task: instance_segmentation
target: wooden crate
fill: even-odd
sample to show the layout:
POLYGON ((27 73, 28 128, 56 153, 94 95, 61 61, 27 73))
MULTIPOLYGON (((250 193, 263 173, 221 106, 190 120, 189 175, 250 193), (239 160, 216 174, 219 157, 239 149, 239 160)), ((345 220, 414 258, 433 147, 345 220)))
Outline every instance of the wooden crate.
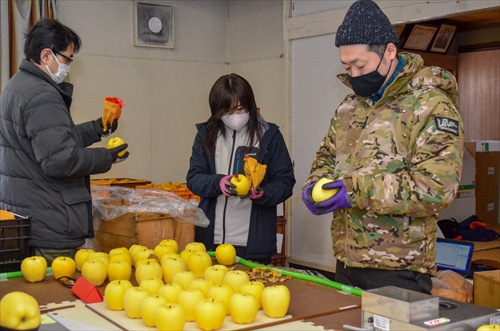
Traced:
POLYGON ((134 244, 140 244, 152 249, 163 239, 175 239, 179 245, 179 250, 184 249, 185 245, 194 241, 194 225, 190 223, 177 221, 167 214, 144 212, 138 213, 128 213, 117 218, 107 221, 94 217, 93 220, 95 237, 90 244, 96 250, 108 252, 113 248, 122 247, 129 247, 134 244))

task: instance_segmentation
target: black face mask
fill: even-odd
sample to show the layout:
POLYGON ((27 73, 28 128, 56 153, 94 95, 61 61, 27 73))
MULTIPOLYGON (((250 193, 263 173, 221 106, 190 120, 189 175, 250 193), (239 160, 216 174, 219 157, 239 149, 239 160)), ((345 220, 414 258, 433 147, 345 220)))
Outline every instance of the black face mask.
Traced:
POLYGON ((378 69, 383 59, 383 57, 375 70, 367 74, 355 77, 348 76, 348 80, 351 84, 355 93, 359 96, 366 97, 370 96, 377 92, 382 86, 386 79, 386 78, 390 71, 392 66, 392 60, 388 71, 385 76, 381 75, 378 71, 378 69))

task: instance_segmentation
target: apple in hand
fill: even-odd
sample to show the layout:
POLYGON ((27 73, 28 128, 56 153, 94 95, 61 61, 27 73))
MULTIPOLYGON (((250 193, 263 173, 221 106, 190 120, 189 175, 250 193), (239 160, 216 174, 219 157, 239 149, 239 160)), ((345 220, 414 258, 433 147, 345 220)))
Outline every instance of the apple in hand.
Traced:
POLYGON ((4 295, 0 301, 0 328, 3 329, 3 328, 15 330, 25 330, 38 329, 41 323, 41 316, 38 302, 34 297, 24 292, 18 291, 14 291, 4 295))
POLYGON ((163 273, 163 279, 164 283, 169 284, 171 284, 173 280, 174 275, 178 272, 181 271, 187 271, 187 265, 185 261, 179 256, 176 257, 163 259, 161 265, 163 273))
POLYGON ((233 288, 231 286, 223 284, 219 284, 213 286, 209 289, 207 294, 207 298, 217 299, 222 301, 224 303, 226 310, 226 315, 230 315, 229 304, 230 300, 234 293, 235 293, 233 288))
POLYGON ((165 284, 161 286, 158 290, 158 294, 167 298, 168 302, 172 303, 176 303, 178 302, 178 298, 179 294, 185 289, 180 284, 176 283, 171 283, 173 284, 165 284))
POLYGON ((125 293, 123 300, 123 304, 125 312, 128 317, 132 319, 141 319, 141 304, 144 298, 152 296, 151 292, 149 290, 142 288, 138 286, 135 286, 128 289, 125 293))
POLYGON ((106 285, 104 293, 104 298, 107 305, 110 310, 120 311, 124 309, 123 300, 125 294, 127 290, 133 286, 131 282, 127 280, 113 280, 106 285))
POLYGON ((197 303, 206 298, 203 292, 199 289, 189 289, 182 291, 179 295, 178 299, 178 303, 183 307, 186 315, 186 321, 189 322, 195 321, 195 310, 197 303))
POLYGON ((236 251, 236 250, 232 244, 225 243, 218 246, 217 247, 215 253, 216 259, 219 264, 226 265, 230 265, 234 263, 235 263, 236 251))
POLYGON ((220 329, 224 321, 226 314, 226 309, 222 301, 215 299, 207 299, 202 300, 196 305, 194 315, 195 313, 195 321, 197 326, 201 329, 207 331, 215 330, 220 329))
MULTIPOLYGON (((107 268, 108 279, 111 281, 116 280, 130 280, 132 272, 132 267, 130 263, 126 261, 120 260, 115 260, 117 261, 110 262, 107 268)), ((115 255, 113 256, 117 256, 119 255, 115 255)))
POLYGON ((241 285, 250 281, 248 274, 244 271, 240 270, 231 270, 226 273, 224 277, 223 284, 225 284, 229 285, 233 288, 235 292, 238 292, 241 285))
POLYGON ((190 271, 178 271, 173 277, 172 283, 177 283, 181 285, 184 289, 184 290, 189 289, 191 282, 198 278, 194 272, 190 271))
MULTIPOLYGON (((121 145, 125 144, 125 142, 122 138, 118 137, 114 137, 114 138, 109 139, 107 144, 107 148, 110 149, 121 146, 121 145)), ((119 153, 118 154, 119 157, 121 157, 126 154, 126 150, 124 150, 119 153)))
POLYGON ((72 258, 63 256, 59 256, 53 260, 52 265, 51 263, 52 271, 53 275, 56 280, 64 276, 71 278, 74 276, 76 269, 76 264, 74 260, 72 258))
POLYGON ((162 268, 159 264, 158 262, 147 261, 147 262, 139 264, 136 268, 135 273, 135 278, 137 282, 137 284, 140 284, 143 279, 152 278, 160 278, 160 280, 163 276, 163 272, 162 268))
POLYGON ((241 285, 239 291, 241 293, 247 293, 252 294, 257 298, 258 302, 258 308, 260 309, 262 306, 261 298, 263 290, 264 290, 265 286, 262 282, 256 281, 251 281, 241 285))
POLYGON ((228 271, 228 269, 226 266, 219 264, 215 264, 217 265, 213 265, 206 268, 205 271, 203 278, 208 280, 212 280, 213 281, 215 285, 220 284, 222 284, 225 275, 228 271))
POLYGON ((241 174, 234 174, 230 180, 230 182, 236 186, 234 189, 237 193, 238 196, 244 196, 248 194, 249 190, 250 190, 251 184, 250 180, 245 175, 241 174))
POLYGON ((154 295, 144 298, 142 301, 140 309, 141 318, 147 326, 153 327, 156 326, 155 318, 154 317, 156 309, 160 306, 164 304, 168 304, 168 300, 162 296, 154 295))
POLYGON ((288 288, 284 285, 274 285, 263 288, 261 300, 263 309, 266 315, 272 318, 280 318, 286 315, 290 302, 290 292, 288 288))
POLYGON ((160 306, 156 308, 154 317, 155 319, 156 326, 159 331, 179 331, 183 330, 186 322, 185 312, 183 308, 180 304, 176 303, 169 303, 160 306))
POLYGON ((325 190, 321 187, 325 184, 335 181, 329 178, 324 177, 319 179, 317 183, 314 185, 311 193, 312 199, 316 202, 321 202, 331 198, 340 190, 337 189, 331 189, 325 190))
POLYGON ((37 282, 44 280, 47 269, 47 263, 45 258, 41 256, 33 256, 23 259, 21 265, 21 271, 25 280, 32 283, 37 282))
POLYGON ((242 293, 238 292, 233 295, 230 300, 229 305, 230 314, 234 322, 240 324, 248 324, 253 322, 258 311, 259 310, 257 298, 252 294, 246 293, 242 293))
POLYGON ((175 247, 175 253, 178 253, 179 251, 179 246, 176 240, 172 239, 164 239, 158 244, 164 244, 171 245, 175 247))
POLYGON ((83 265, 83 263, 87 261, 89 253, 94 252, 94 250, 90 249, 80 249, 76 251, 75 257, 76 269, 80 272, 83 265))
POLYGON ((209 256, 207 252, 197 251, 193 251, 189 256, 187 263, 188 270, 189 270, 195 273, 197 277, 203 277, 205 271, 208 267, 212 265, 212 260, 210 256, 209 256))
POLYGON ((159 288, 164 284, 161 278, 145 278, 147 279, 142 279, 139 285, 141 287, 150 290, 150 291, 153 295, 157 295, 158 293, 159 288))
POLYGON ((81 273, 83 277, 91 283, 96 286, 101 286, 105 281, 107 277, 107 267, 101 259, 92 259, 87 261, 83 264, 81 273))

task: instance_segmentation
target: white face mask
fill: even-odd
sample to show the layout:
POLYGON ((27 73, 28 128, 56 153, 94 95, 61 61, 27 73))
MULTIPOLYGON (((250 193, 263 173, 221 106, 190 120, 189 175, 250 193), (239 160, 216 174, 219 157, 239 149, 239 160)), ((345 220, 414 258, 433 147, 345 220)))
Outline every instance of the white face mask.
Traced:
POLYGON ((66 78, 70 71, 70 65, 60 63, 54 53, 51 51, 54 58, 58 64, 58 70, 54 75, 50 70, 50 69, 46 63, 45 65, 51 77, 56 84, 61 84, 66 78))
POLYGON ((227 126, 235 131, 238 131, 245 127, 249 120, 249 113, 247 112, 248 113, 238 114, 224 115, 222 116, 222 120, 226 126, 227 126))

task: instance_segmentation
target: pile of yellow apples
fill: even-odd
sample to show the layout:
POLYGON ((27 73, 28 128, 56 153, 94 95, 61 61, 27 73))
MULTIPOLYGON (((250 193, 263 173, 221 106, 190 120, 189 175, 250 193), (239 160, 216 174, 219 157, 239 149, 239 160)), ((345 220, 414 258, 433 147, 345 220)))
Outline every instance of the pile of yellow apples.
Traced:
MULTIPOLYGON (((280 318, 286 315, 290 301, 290 293, 287 287, 283 285, 266 286, 260 281, 252 281, 244 270, 234 270, 229 266, 235 263, 236 251, 232 244, 220 244, 215 251, 216 265, 207 252, 204 244, 199 242, 190 242, 181 252, 176 241, 172 239, 164 239, 153 249, 137 244, 127 247, 114 248, 108 253, 84 249, 78 250, 74 260, 67 257, 57 257, 52 264, 52 273, 56 279, 63 276, 72 278, 76 270, 80 271, 82 276, 95 286, 102 286, 109 279, 104 291, 104 299, 109 309, 115 311, 125 311, 127 317, 133 319, 142 319, 146 326, 155 327, 159 330, 182 330, 186 322, 195 322, 199 328, 206 331, 219 329, 228 315, 234 322, 240 324, 248 324, 253 322, 260 308, 271 318, 280 318), (133 271, 137 287, 130 282, 133 271)), ((47 265, 43 257, 34 256, 24 259, 21 270, 27 282, 36 282, 44 279, 47 265)))

